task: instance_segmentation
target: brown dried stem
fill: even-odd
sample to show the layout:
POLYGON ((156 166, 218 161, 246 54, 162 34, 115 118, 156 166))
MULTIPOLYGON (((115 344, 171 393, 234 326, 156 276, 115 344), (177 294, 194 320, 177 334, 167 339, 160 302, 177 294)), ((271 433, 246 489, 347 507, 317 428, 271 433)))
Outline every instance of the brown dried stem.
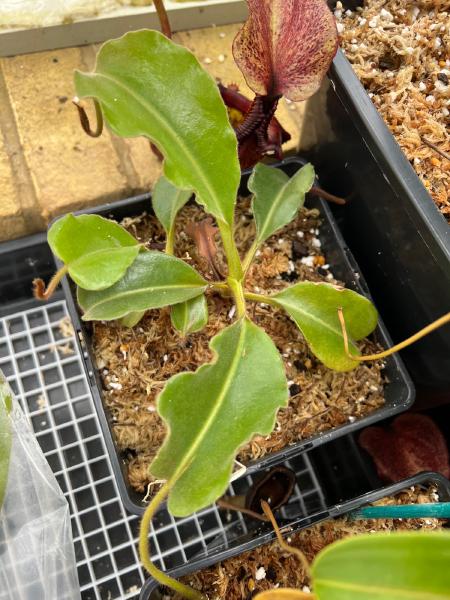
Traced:
POLYGON ((153 0, 154 5, 158 16, 162 33, 168 38, 171 39, 172 37, 172 33, 170 24, 169 20, 164 4, 164 0, 153 0))
POLYGON ((85 133, 91 137, 96 138, 100 136, 103 130, 103 117, 101 109, 99 102, 95 99, 93 99, 94 104, 95 108, 96 118, 96 129, 94 130, 91 129, 89 119, 86 111, 80 103, 79 99, 76 96, 72 101, 76 108, 77 108, 80 121, 80 123, 85 133))

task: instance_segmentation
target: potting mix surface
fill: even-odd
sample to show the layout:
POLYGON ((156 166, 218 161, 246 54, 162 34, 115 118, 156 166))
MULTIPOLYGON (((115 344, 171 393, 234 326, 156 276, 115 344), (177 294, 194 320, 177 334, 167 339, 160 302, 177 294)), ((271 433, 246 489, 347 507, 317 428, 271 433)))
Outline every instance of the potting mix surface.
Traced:
POLYGON ((356 11, 346 10, 338 1, 335 12, 343 50, 370 96, 441 212, 450 222, 450 134, 450 0, 367 0, 356 11))
MULTIPOLYGON (((203 592, 211 600, 249 600, 259 592, 278 587, 290 587, 309 592, 309 579, 298 558, 284 550, 275 541, 233 558, 229 559, 202 571, 183 578, 183 582, 203 592)), ((353 535, 398 530, 433 530, 440 529, 443 521, 436 519, 378 519, 354 520, 347 517, 333 520, 328 520, 294 534, 286 539, 289 544, 301 550, 311 564, 317 554, 325 547, 336 541, 353 535)), ((418 487, 413 487, 393 497, 386 498, 374 504, 380 505, 437 502, 439 498, 434 487, 424 490, 418 487)), ((162 599, 182 600, 180 596, 166 591, 162 599)))
MULTIPOLYGON (((133 488, 149 497, 157 491, 159 483, 151 484, 148 467, 163 441, 166 429, 156 410, 156 398, 171 375, 187 370, 192 371, 213 358, 208 342, 218 332, 234 320, 233 300, 212 293, 208 296, 209 320, 204 330, 183 338, 171 325, 169 308, 149 311, 141 322, 131 330, 114 323, 95 322, 93 338, 96 360, 104 385, 103 399, 111 412, 116 441, 128 465, 129 481, 133 488)), ((384 405, 383 361, 363 363, 351 372, 341 373, 330 370, 320 363, 309 350, 302 335, 294 323, 285 313, 265 305, 248 303, 249 316, 272 337, 283 358, 291 397, 288 408, 279 411, 275 431, 267 437, 257 436, 239 452, 238 460, 245 463, 342 424, 354 421, 384 405)), ((297 219, 268 241, 257 255, 246 281, 246 289, 257 293, 274 292, 301 280, 324 281, 338 285, 323 254, 319 235, 320 215, 316 209, 302 209, 297 219)), ((207 279, 213 279, 208 264, 198 254, 194 243, 186 232, 188 225, 205 218, 205 213, 196 205, 187 205, 181 212, 177 221, 175 253, 201 271, 207 279)), ((159 249, 164 248, 165 234, 155 217, 145 215, 135 218, 128 218, 122 223, 139 240, 159 249)), ((249 199, 238 203, 236 226, 236 240, 241 254, 245 253, 254 238, 254 228, 249 199)), ((373 342, 366 340, 359 344, 363 353, 373 352, 378 347, 373 342)), ((222 273, 227 272, 217 235, 218 259, 222 273)))

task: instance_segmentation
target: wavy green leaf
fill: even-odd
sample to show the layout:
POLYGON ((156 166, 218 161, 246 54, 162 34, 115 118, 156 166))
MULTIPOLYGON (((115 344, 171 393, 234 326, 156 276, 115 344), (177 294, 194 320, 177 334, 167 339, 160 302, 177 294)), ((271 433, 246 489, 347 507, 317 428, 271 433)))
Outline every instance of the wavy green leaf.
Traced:
POLYGON ((252 207, 257 229, 257 236, 256 241, 258 245, 267 239, 279 229, 291 222, 304 203, 305 195, 313 185, 315 176, 314 169, 311 164, 305 165, 290 178, 282 171, 259 163, 255 167, 249 179, 248 188, 254 195, 252 207))
POLYGON ((196 372, 178 374, 170 379, 158 399, 158 411, 168 426, 169 434, 150 468, 152 474, 159 479, 177 479, 170 491, 168 505, 172 515, 185 516, 215 501, 226 490, 232 471, 233 461, 238 449, 255 434, 268 435, 273 428, 277 410, 287 404, 288 398, 287 384, 281 358, 273 342, 265 332, 244 317, 214 337, 210 345, 215 354, 215 361, 202 366, 196 372))
POLYGON ((109 320, 121 318, 130 313, 176 304, 192 298, 203 293, 207 287, 207 283, 191 266, 179 259, 156 251, 150 251, 139 254, 122 279, 108 289, 100 291, 89 291, 78 287, 78 303, 84 311, 83 320, 109 320))
POLYGON ((103 45, 98 54, 94 73, 75 72, 76 93, 81 97, 94 97, 99 101, 106 121, 115 134, 125 137, 145 136, 154 142, 165 157, 164 174, 177 188, 194 190, 198 201, 218 219, 232 226, 235 201, 240 178, 236 138, 216 84, 211 76, 205 72, 193 54, 185 48, 176 44, 157 31, 142 30, 128 33, 119 39, 110 41, 103 45))
POLYGON ((9 412, 12 410, 12 398, 11 391, 3 375, 0 370, 0 510, 1 508, 6 491, 10 456, 12 439, 11 438, 11 432, 9 412))
POLYGON ((344 350, 344 343, 338 315, 339 306, 343 309, 349 340, 349 349, 352 354, 361 354, 353 342, 363 339, 375 329, 377 322, 377 313, 375 308, 368 299, 351 290, 338 288, 326 283, 301 282, 282 291, 272 296, 272 299, 288 313, 302 332, 312 351, 327 367, 339 371, 346 371, 354 368, 359 364, 347 356, 344 350))
POLYGON ((319 554, 312 567, 314 592, 321 600, 448 600, 450 596, 450 534, 446 532, 399 532, 394 534, 361 535, 334 543, 319 554))
POLYGON ((201 295, 179 304, 177 304, 171 307, 171 321, 174 328, 184 336, 199 331, 204 328, 208 320, 208 308, 206 298, 204 294, 201 295))
POLYGON ((52 225, 48 233, 48 242, 54 254, 68 266, 69 273, 72 278, 80 287, 90 290, 102 290, 112 285, 122 277, 127 269, 136 258, 140 250, 137 240, 123 228, 115 222, 96 215, 79 215, 67 214, 52 225))
POLYGON ((172 230, 175 219, 179 211, 187 202, 192 195, 192 190, 183 190, 176 187, 162 175, 155 185, 152 194, 152 204, 156 216, 163 226, 167 234, 172 230))

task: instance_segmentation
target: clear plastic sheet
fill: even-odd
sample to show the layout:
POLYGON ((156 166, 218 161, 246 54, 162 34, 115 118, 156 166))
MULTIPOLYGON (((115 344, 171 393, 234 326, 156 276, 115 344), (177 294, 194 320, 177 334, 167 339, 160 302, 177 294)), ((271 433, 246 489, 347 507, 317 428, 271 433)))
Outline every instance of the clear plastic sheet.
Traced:
MULTIPOLYGON (((49 466, 17 401, 13 398, 10 414, 11 450, 6 491, 4 501, 0 511, 0 600, 80 600, 80 594, 71 529, 69 507, 49 466)), ((0 402, 8 388, 0 370, 0 402)))

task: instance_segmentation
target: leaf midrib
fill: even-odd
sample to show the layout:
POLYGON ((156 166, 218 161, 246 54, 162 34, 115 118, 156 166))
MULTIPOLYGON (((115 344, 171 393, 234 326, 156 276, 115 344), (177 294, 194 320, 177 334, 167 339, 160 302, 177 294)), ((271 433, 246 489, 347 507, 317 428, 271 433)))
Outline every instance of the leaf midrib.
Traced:
POLYGON ((189 450, 171 478, 172 482, 176 482, 194 458, 196 452, 208 433, 211 425, 221 408, 224 400, 230 388, 239 364, 245 337, 246 324, 243 320, 241 331, 232 363, 224 381, 224 384, 217 400, 213 409, 193 443, 190 450, 189 450))
POLYGON ((276 207, 278 208, 277 204, 282 196, 284 191, 290 180, 287 180, 283 185, 279 192, 277 194, 274 201, 271 206, 266 219, 266 224, 261 231, 258 236, 258 242, 261 243, 268 237, 263 234, 267 229, 267 225, 271 220, 276 207))
MULTIPOLYGON (((271 297, 283 308, 290 308, 294 312, 298 312, 304 315, 308 318, 323 326, 338 336, 342 337, 342 332, 325 321, 310 313, 303 309, 298 307, 297 305, 293 305, 283 299, 282 298, 282 302, 276 295, 271 297)), ((349 344, 354 346, 353 342, 349 338, 349 344)))
MULTIPOLYGON (((90 75, 102 77, 116 85, 127 93, 145 108, 146 108, 159 124, 169 132, 172 143, 181 148, 186 159, 193 167, 197 175, 201 180, 210 196, 215 203, 216 210, 220 205, 217 196, 212 190, 207 178, 205 176, 203 170, 199 168, 198 162, 194 161, 183 139, 177 135, 176 131, 174 131, 167 120, 162 118, 145 99, 139 94, 137 94, 114 77, 109 74, 108 75, 103 72, 95 72, 90 75)), ((221 218, 225 220, 221 210, 221 218)), ((220 217, 217 214, 213 216, 220 217)))
POLYGON ((322 587, 335 588, 345 590, 363 592, 363 593, 369 591, 388 598, 393 594, 407 598, 416 598, 419 600, 448 600, 448 595, 443 595, 439 593, 429 592, 419 592, 415 590, 403 590, 399 588, 395 588, 382 586, 371 586, 369 587, 365 585, 347 582, 341 582, 330 579, 315 579, 315 583, 316 587, 319 583, 322 587))
MULTIPOLYGON (((117 300, 119 298, 127 297, 138 294, 162 290, 171 290, 169 291, 180 289, 198 289, 204 291, 207 287, 204 285, 195 284, 173 285, 166 285, 160 286, 153 286, 141 288, 138 290, 130 290, 119 293, 121 294, 116 294, 100 301, 92 305, 88 308, 87 313, 91 312, 93 308, 97 308, 109 302, 117 300)), ((93 293, 96 292, 94 289, 93 293)))

